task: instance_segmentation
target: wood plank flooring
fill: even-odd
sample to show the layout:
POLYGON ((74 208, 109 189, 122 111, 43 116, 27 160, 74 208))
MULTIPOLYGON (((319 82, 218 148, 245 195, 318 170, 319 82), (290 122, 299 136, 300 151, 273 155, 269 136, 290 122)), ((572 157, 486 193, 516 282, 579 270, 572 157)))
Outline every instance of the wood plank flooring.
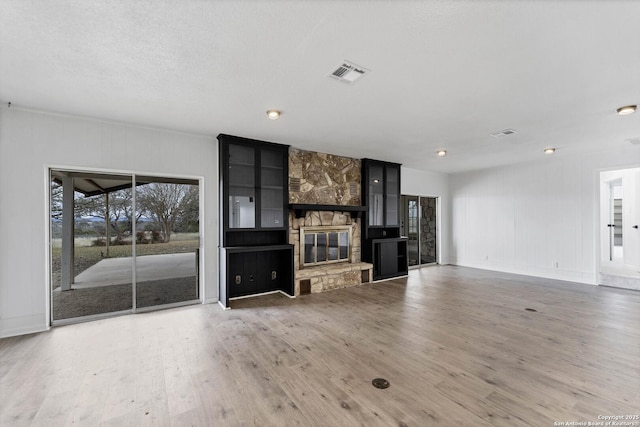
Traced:
POLYGON ((554 426, 554 422, 597 421, 599 415, 640 415, 640 292, 585 285, 443 265, 410 271, 410 277, 291 299, 276 295, 234 301, 229 312, 216 305, 199 305, 59 327, 43 333, 0 340, 0 426, 360 426, 521 426, 554 426), (371 380, 377 377, 387 378, 392 386, 383 390, 372 387, 371 380))

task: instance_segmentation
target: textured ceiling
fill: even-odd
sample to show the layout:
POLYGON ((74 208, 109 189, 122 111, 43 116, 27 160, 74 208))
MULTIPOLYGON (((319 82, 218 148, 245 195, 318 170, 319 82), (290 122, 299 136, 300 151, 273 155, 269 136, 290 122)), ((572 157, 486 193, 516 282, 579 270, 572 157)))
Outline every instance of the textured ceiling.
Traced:
POLYGON ((587 150, 623 148, 626 139, 640 136, 640 113, 623 117, 614 113, 620 105, 640 103, 640 1, 482 1, 193 1, 96 1, 0 0, 0 102, 26 107, 217 136, 219 132, 289 144, 301 148, 360 158, 367 157, 398 162, 415 169, 454 172, 521 162, 542 157, 545 146, 557 147, 557 157, 587 150), (345 58, 372 71, 352 86, 325 77, 345 58), (518 133, 497 140, 488 134, 512 127, 518 133), (279 121, 269 121, 264 112, 272 107, 283 111, 279 121), (442 159, 434 154, 441 147, 450 154, 442 159))

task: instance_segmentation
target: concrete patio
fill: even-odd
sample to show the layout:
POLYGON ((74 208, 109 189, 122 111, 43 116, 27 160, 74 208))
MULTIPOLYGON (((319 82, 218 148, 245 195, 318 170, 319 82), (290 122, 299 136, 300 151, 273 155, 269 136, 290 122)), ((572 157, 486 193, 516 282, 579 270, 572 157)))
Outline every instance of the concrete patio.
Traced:
MULTIPOLYGON (((138 256, 136 260, 136 276, 137 282, 143 282, 191 276, 196 276, 196 253, 190 253, 184 253, 138 256)), ((105 258, 76 276, 75 281, 72 285, 72 289, 80 289, 132 283, 132 257, 122 257, 120 258, 105 258)))

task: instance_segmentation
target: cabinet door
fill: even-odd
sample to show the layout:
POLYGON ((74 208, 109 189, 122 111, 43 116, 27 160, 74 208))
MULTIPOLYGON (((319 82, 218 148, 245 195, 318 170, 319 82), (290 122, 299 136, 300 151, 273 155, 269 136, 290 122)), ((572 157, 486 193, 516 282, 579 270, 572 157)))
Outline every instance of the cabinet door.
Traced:
POLYGON ((380 260, 380 264, 379 269, 381 277, 391 276, 397 273, 398 269, 398 246, 396 241, 390 241, 386 242, 379 242, 380 260))
POLYGON ((369 164, 368 169, 368 226, 384 226, 384 183, 384 166, 380 164, 369 164))
POLYGON ((399 167, 391 165, 386 165, 386 179, 385 184, 386 190, 385 213, 385 226, 399 226, 399 210, 400 180, 399 181, 400 173, 399 167))
POLYGON ((255 284, 256 274, 255 269, 257 262, 257 258, 256 253, 233 253, 229 255, 229 267, 227 272, 229 284, 229 297, 234 297, 247 295, 255 292, 255 284))
POLYGON ((284 173, 285 159, 282 152, 265 149, 260 150, 261 156, 260 164, 261 184, 260 183, 261 192, 260 223, 262 228, 280 228, 284 227, 284 208, 285 180, 284 173))
POLYGON ((229 152, 228 177, 228 199, 229 208, 228 216, 229 220, 228 227, 233 229, 242 228, 255 228, 255 149, 247 146, 233 144, 229 144, 228 148, 229 152))

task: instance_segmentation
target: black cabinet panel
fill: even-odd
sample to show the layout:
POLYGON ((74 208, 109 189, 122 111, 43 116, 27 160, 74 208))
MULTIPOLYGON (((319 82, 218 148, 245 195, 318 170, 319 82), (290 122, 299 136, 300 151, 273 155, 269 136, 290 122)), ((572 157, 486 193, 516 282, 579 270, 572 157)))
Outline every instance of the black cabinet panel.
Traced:
POLYGON ((408 273, 407 254, 407 238, 402 237, 400 238, 378 239, 372 239, 370 244, 374 267, 373 274, 374 280, 378 280, 405 275, 408 273))
POLYGON ((390 227, 394 227, 399 226, 399 212, 400 202, 399 198, 400 194, 400 169, 399 165, 387 165, 385 168, 385 226, 390 227))
POLYGON ((363 184, 366 183, 368 189, 367 202, 368 213, 367 217, 369 226, 384 226, 384 214, 385 210, 384 199, 384 165, 377 162, 367 164, 367 177, 365 182, 363 179, 363 184))
POLYGON ((406 238, 400 238, 399 214, 400 210, 401 168, 399 164, 367 159, 362 160, 362 187, 363 199, 367 204, 367 209, 361 223, 363 244, 362 249, 362 261, 374 263, 374 280, 399 276, 408 272, 406 251, 407 247, 406 238))
POLYGON ((255 197, 256 193, 255 178, 255 163, 256 151, 254 147, 237 144, 229 144, 227 148, 228 154, 228 165, 226 169, 228 176, 227 182, 228 202, 228 217, 227 228, 255 228, 255 212, 256 208, 255 197))
POLYGON ((293 246, 288 244, 288 146, 222 134, 217 137, 219 141, 220 195, 220 233, 221 239, 220 258, 220 301, 227 308, 230 298, 281 290, 293 296, 293 246))
POLYGON ((379 261, 379 270, 380 276, 387 276, 395 274, 397 271, 397 260, 398 250, 397 243, 392 240, 390 241, 382 241, 378 243, 379 261))
POLYGON ((385 162, 369 159, 363 159, 362 164, 362 187, 363 199, 367 204, 366 223, 362 225, 367 227, 367 229, 382 228, 395 228, 399 227, 400 191, 400 164, 385 162))
POLYGON ((289 202, 284 200, 284 195, 289 193, 284 187, 288 184, 285 172, 285 163, 288 163, 288 156, 283 156, 281 152, 270 149, 260 149, 261 175, 260 185, 261 195, 261 206, 260 211, 262 228, 282 228, 285 224, 287 218, 285 206, 289 202))
POLYGON ((293 245, 279 245, 277 246, 247 247, 221 248, 223 269, 226 273, 223 283, 224 287, 220 294, 227 296, 220 301, 228 308, 228 299, 231 298, 275 291, 282 291, 293 296, 293 245))
POLYGON ((288 221, 288 146, 221 134, 217 137, 219 141, 220 171, 220 202, 221 234, 223 246, 246 245, 282 244, 287 243, 288 221), (268 231, 284 230, 285 233, 268 234, 268 231), (243 238, 238 237, 243 233, 243 238))

